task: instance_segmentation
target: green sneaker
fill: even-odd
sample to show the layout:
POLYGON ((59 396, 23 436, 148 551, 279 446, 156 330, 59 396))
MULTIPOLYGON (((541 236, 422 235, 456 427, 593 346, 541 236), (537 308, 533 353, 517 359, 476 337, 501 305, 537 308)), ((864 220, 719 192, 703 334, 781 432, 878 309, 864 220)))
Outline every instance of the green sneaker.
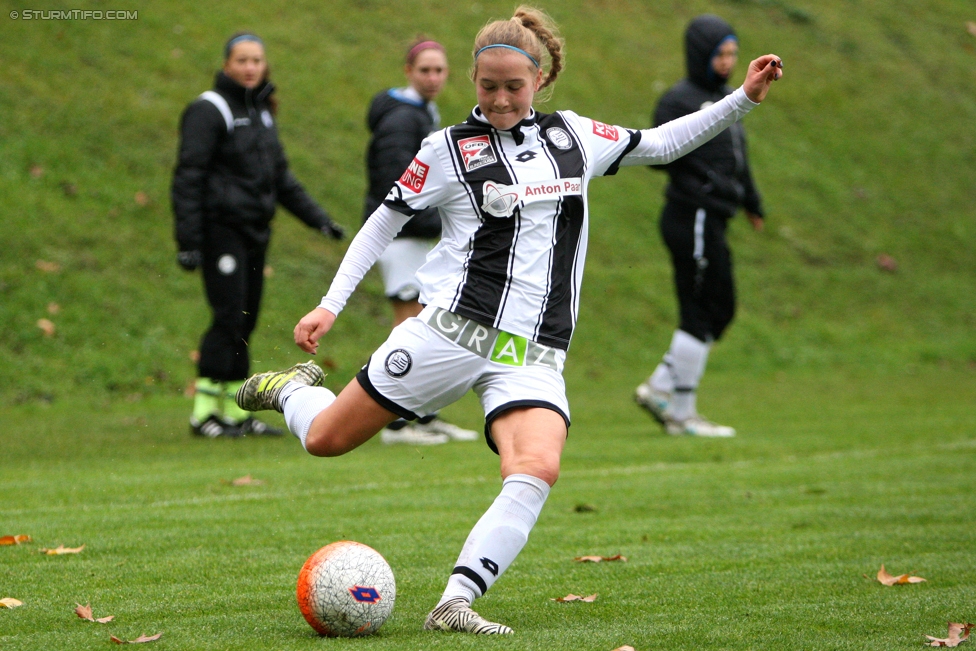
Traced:
POLYGON ((279 399, 282 390, 289 380, 308 386, 321 386, 325 376, 324 372, 313 362, 309 362, 298 364, 284 371, 275 371, 257 374, 251 377, 241 386, 236 395, 236 402, 239 407, 248 411, 270 410, 283 411, 279 399))

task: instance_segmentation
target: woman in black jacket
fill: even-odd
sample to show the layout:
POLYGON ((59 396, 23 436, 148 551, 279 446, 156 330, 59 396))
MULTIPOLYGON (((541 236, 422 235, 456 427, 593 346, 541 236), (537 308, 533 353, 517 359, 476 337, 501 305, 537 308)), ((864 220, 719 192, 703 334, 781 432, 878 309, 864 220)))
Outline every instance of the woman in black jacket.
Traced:
POLYGON ((214 89, 201 94, 182 114, 179 154, 171 189, 179 263, 188 272, 202 267, 205 291, 214 318, 200 345, 194 409, 190 420, 192 433, 209 437, 282 433, 237 407, 233 396, 249 374, 248 340, 256 324, 261 301, 266 253, 271 233, 269 224, 279 203, 311 227, 332 238, 341 239, 344 232, 306 192, 291 173, 275 127, 276 105, 262 39, 248 32, 234 35, 225 45, 223 70, 217 74, 214 89))
MULTIPOLYGON (((706 144, 660 169, 666 170, 670 179, 660 223, 661 233, 671 254, 681 322, 663 359, 649 379, 637 387, 635 399, 657 419, 670 434, 721 437, 734 436, 735 429, 707 421, 697 413, 696 392, 712 343, 720 338, 735 314, 735 294, 731 255, 725 236, 727 222, 742 206, 754 229, 761 232, 763 225, 761 201, 751 176, 746 153, 744 129, 738 122, 706 144)), ((670 89, 659 101, 654 117, 655 127, 704 108, 734 91, 726 85, 738 57, 738 42, 731 26, 716 15, 703 15, 692 20, 684 34, 688 76, 670 89)))

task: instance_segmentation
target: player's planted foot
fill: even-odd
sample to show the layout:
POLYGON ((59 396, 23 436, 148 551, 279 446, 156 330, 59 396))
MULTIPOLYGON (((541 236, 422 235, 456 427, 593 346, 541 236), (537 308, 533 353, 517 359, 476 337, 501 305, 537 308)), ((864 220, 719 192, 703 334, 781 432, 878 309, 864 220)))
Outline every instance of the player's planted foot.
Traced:
POLYGON ((241 435, 281 436, 284 432, 281 428, 275 427, 261 421, 253 417, 250 417, 239 424, 241 435))
POLYGON ((235 438, 241 436, 241 431, 239 426, 226 422, 214 414, 204 420, 200 421, 193 417, 190 418, 191 435, 212 438, 224 437, 227 438, 235 438))
POLYGON ((254 375, 241 386, 236 395, 236 402, 240 408, 248 411, 275 410, 281 412, 282 408, 279 398, 283 388, 290 381, 309 386, 321 386, 324 380, 325 374, 314 362, 308 362, 298 364, 286 370, 267 372, 254 375))
POLYGON ((472 441, 477 440, 480 436, 476 431, 464 429, 456 425, 447 422, 439 418, 435 418, 425 423, 419 422, 412 424, 415 430, 426 432, 435 435, 446 435, 450 440, 459 441, 472 441))
POLYGON ((637 386, 635 391, 634 398, 638 405, 647 410, 656 421, 665 426, 668 419, 666 411, 670 403, 671 395, 668 393, 656 390, 651 386, 649 382, 645 382, 637 386))
POLYGON ((685 435, 703 437, 718 437, 723 438, 734 437, 736 432, 734 428, 714 423, 697 414, 683 421, 677 421, 669 417, 667 418, 666 427, 667 433, 676 436, 685 435))
POLYGON ((415 424, 400 420, 392 423, 381 431, 381 440, 384 444, 435 445, 446 443, 450 440, 448 436, 420 429, 415 424))
POLYGON ((514 630, 502 624, 487 621, 470 608, 470 604, 463 598, 458 597, 450 600, 436 607, 428 616, 424 625, 424 630, 437 630, 463 632, 481 635, 498 634, 512 634, 514 630))

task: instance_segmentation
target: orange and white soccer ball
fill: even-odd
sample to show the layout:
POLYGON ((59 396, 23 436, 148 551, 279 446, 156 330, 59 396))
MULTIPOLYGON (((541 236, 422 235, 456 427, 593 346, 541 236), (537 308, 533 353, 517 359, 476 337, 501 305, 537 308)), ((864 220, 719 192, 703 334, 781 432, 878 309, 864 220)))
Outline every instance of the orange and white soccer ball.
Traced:
POLYGON ((300 609, 305 619, 320 634, 333 637, 351 637, 368 635, 376 632, 393 611, 396 595, 395 579, 391 568, 382 555, 367 545, 351 541, 338 541, 323 547, 308 558, 300 572, 297 585, 297 597, 300 609))

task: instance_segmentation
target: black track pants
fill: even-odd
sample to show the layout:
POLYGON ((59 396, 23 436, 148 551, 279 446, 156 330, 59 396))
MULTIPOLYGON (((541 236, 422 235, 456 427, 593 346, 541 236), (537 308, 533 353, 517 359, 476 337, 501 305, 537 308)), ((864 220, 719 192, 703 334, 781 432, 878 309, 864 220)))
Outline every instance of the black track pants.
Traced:
POLYGON ((212 327, 204 334, 200 347, 198 375, 220 381, 244 380, 249 374, 248 340, 257 323, 263 287, 266 245, 255 245, 231 227, 211 224, 207 228, 207 238, 203 253, 203 276, 206 293, 213 315, 212 327))
POLYGON ((727 218, 688 204, 668 201, 663 209, 660 224, 661 233, 672 258, 675 286, 680 309, 680 329, 703 341, 718 340, 734 317, 736 302, 732 265, 732 257, 725 238, 727 218))

